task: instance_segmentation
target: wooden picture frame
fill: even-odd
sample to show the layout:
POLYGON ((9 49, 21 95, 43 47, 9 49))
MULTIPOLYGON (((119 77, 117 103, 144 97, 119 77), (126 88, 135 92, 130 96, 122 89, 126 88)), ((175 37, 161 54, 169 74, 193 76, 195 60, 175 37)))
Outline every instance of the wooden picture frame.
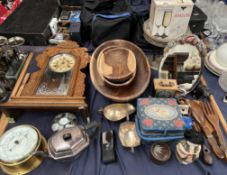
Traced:
POLYGON ((20 75, 11 94, 10 98, 7 102, 0 105, 1 108, 21 108, 44 109, 42 108, 51 109, 83 109, 87 108, 84 94, 85 90, 85 81, 86 75, 80 71, 86 67, 90 60, 88 53, 86 48, 82 48, 75 42, 69 41, 65 41, 53 47, 48 47, 40 54, 35 58, 37 64, 35 65, 40 69, 32 73, 28 72, 29 65, 32 63, 33 56, 32 52, 27 59, 20 75), (37 95, 36 92, 39 85, 45 73, 45 70, 48 65, 49 60, 54 56, 61 53, 65 53, 70 54, 76 59, 76 62, 72 69, 71 75, 69 83, 68 93, 65 95, 37 95))

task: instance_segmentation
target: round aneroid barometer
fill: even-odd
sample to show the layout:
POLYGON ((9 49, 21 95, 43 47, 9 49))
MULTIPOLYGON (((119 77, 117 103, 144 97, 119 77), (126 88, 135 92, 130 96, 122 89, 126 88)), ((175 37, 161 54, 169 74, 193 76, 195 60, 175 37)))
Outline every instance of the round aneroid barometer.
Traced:
POLYGON ((42 151, 46 152, 46 142, 44 138, 40 133, 38 129, 33 126, 29 125, 19 125, 5 132, 0 138, 0 164, 2 171, 3 171, 8 174, 13 175, 20 175, 25 174, 31 171, 37 167, 42 163, 43 157, 38 154, 36 154, 40 151, 42 151))

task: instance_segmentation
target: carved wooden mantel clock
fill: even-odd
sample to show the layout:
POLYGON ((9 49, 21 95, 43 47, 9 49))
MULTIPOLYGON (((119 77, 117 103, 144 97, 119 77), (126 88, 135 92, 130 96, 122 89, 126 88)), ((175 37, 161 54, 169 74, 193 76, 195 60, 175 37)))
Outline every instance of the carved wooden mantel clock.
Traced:
POLYGON ((23 108, 37 108, 70 109, 75 109, 77 108, 82 109, 87 107, 84 94, 85 90, 85 79, 86 75, 80 70, 86 67, 90 60, 88 53, 86 48, 79 47, 79 45, 75 42, 70 41, 66 41, 61 43, 54 47, 48 47, 40 54, 35 58, 35 62, 38 70, 34 72, 29 72, 29 68, 34 62, 32 55, 30 55, 14 88, 10 98, 8 102, 1 104, 2 107, 23 108))

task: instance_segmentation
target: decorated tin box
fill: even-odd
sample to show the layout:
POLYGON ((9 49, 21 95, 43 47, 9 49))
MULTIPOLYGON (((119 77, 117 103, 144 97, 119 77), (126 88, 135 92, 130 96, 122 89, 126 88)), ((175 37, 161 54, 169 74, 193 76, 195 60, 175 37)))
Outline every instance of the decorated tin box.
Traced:
POLYGON ((176 101, 176 99, 172 98, 140 98, 137 102, 137 123, 141 134, 145 136, 150 136, 154 137, 163 136, 171 136, 173 137, 178 136, 182 137, 185 129, 185 126, 184 121, 181 114, 180 109, 176 101))

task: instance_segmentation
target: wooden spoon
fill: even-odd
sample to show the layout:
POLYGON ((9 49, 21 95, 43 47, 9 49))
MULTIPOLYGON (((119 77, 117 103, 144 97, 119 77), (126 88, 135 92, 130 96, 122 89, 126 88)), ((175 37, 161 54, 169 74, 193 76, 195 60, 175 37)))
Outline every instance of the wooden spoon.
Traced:
POLYGON ((209 102, 203 102, 205 103, 201 103, 203 104, 201 105, 206 118, 210 123, 213 127, 217 135, 217 136, 219 143, 220 146, 224 153, 225 159, 226 161, 227 159, 227 148, 225 139, 223 134, 219 125, 219 119, 216 115, 216 114, 213 109, 209 102))
POLYGON ((193 118, 196 120, 202 129, 212 149, 212 150, 217 157, 221 159, 225 158, 224 157, 223 151, 221 149, 218 145, 217 142, 212 133, 215 131, 209 123, 204 116, 203 110, 202 110, 200 102, 194 100, 190 100, 189 103, 191 107, 192 113, 193 118))

